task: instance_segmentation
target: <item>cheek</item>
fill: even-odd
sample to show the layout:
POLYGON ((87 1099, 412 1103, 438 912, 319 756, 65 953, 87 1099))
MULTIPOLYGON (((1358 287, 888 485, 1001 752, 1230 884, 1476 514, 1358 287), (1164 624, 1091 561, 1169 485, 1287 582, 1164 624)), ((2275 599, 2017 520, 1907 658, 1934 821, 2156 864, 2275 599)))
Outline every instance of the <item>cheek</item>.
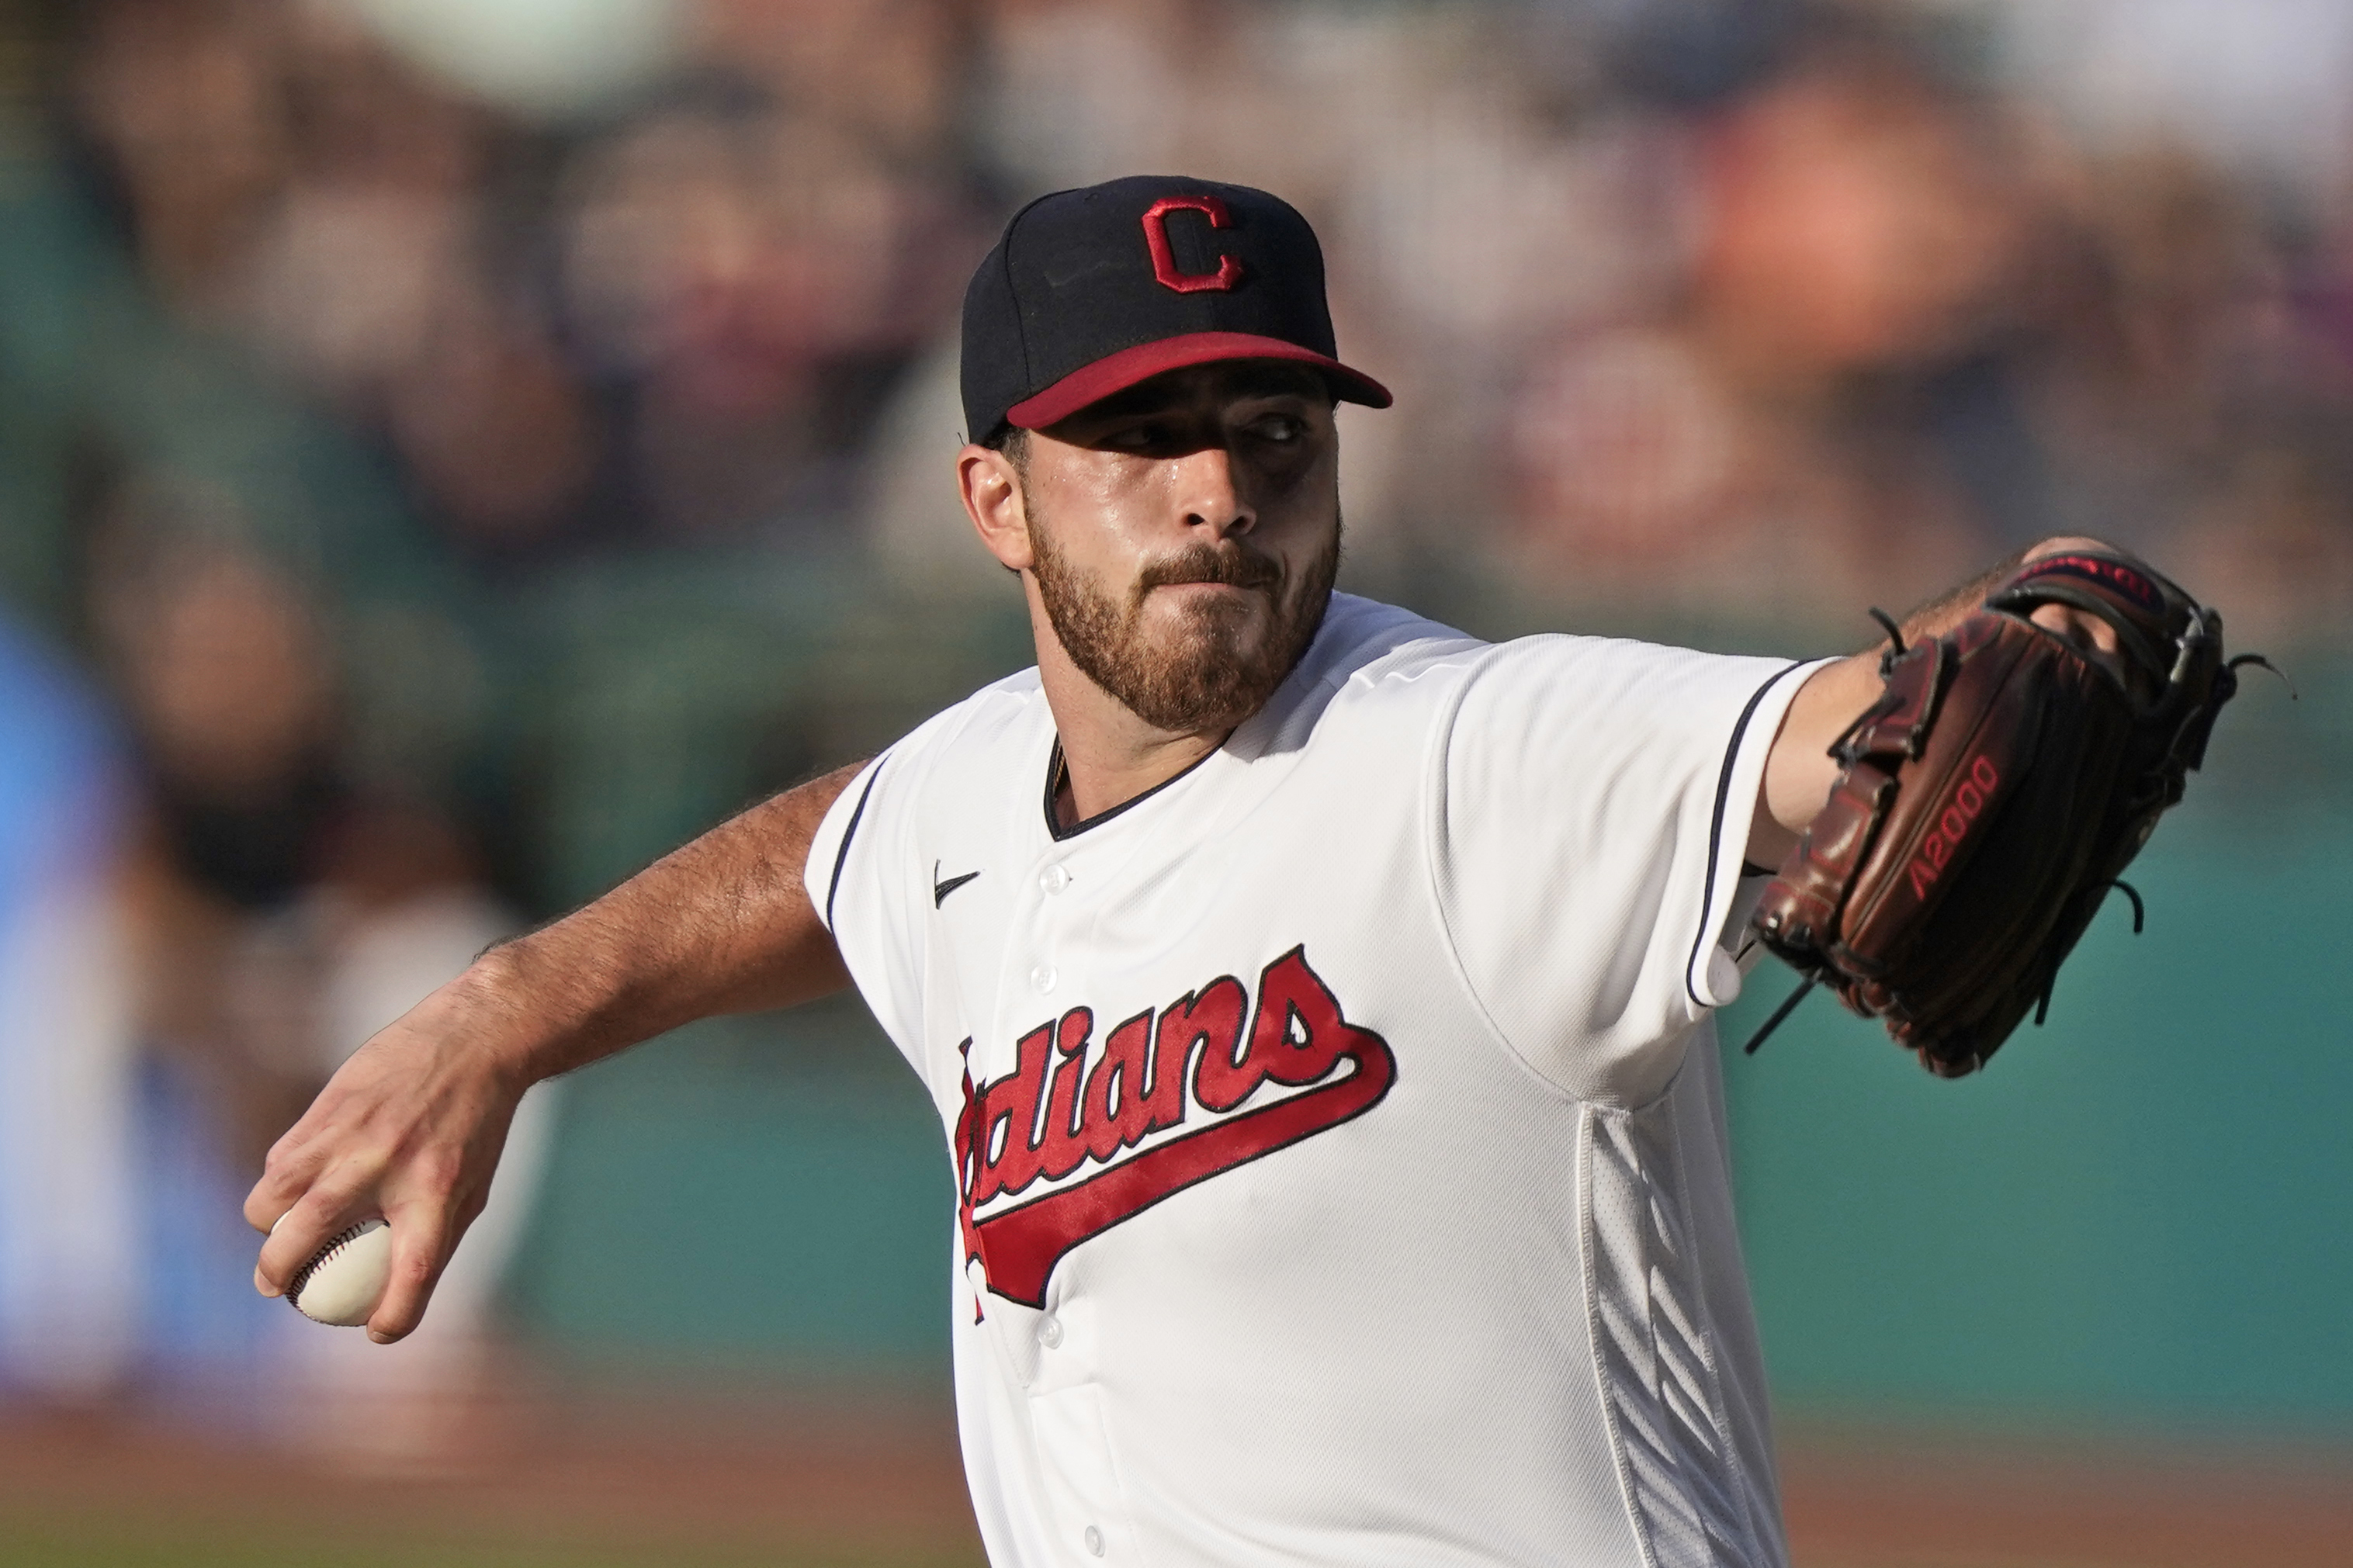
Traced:
POLYGON ((1032 488, 1033 532, 1045 536, 1055 554, 1074 571, 1101 586, 1125 587, 1151 557, 1154 542, 1150 521, 1158 515, 1147 496, 1138 494, 1136 485, 1117 483, 1113 476, 1083 473, 1059 477, 1055 482, 1032 488))
POLYGON ((1060 531, 1050 529, 1035 533, 1034 572, 1039 591, 1049 602, 1084 614, 1099 625, 1111 626, 1132 616, 1133 590, 1138 569, 1134 563, 1103 550, 1101 541, 1089 541, 1095 548, 1081 555, 1060 531))
POLYGON ((1306 511, 1282 530, 1271 532, 1262 539, 1261 548, 1279 556, 1283 565, 1284 579, 1281 593, 1286 600, 1293 598, 1332 568, 1338 549, 1340 530, 1337 519, 1329 506, 1320 506, 1306 511))
POLYGON ((1281 536, 1284 553, 1312 556, 1336 526, 1339 506, 1337 453, 1327 447, 1324 452, 1292 465, 1271 465, 1262 469, 1254 486, 1253 501, 1261 515, 1261 533, 1281 536))
POLYGON ((1336 444, 1327 440, 1314 444, 1311 449, 1295 452, 1274 447, 1252 466, 1252 481, 1261 505, 1304 506, 1317 508, 1336 504, 1337 466, 1336 444))

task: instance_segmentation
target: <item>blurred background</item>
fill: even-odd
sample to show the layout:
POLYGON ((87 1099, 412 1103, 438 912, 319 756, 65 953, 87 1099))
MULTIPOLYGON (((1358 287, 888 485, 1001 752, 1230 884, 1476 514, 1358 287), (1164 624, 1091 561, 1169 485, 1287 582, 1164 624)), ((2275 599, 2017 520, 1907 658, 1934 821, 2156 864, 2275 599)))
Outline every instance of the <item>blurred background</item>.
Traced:
MULTIPOLYGON (((1344 352, 1398 390, 1395 410, 1343 414, 1349 585, 1494 637, 1572 628, 1797 655, 1862 644, 1869 604, 1900 610, 2035 537, 2088 531, 2150 553, 2280 664, 2222 716, 2211 764, 2138 869, 2148 933, 2111 912, 2066 971, 2050 1017, 1976 1080, 1941 1085, 1823 1001, 1728 1070, 1745 1209, 1801 1565, 2353 1563, 2353 1023, 2336 997, 2353 953, 2353 6, 2303 0, 0 0, 0 1563, 243 1563, 283 1556, 290 1521, 320 1563, 976 1563, 945 1390, 949 1167, 924 1096, 854 1002, 695 1028, 533 1093, 492 1201, 417 1339, 377 1351, 253 1296, 239 1203, 264 1151, 346 1052, 500 936, 565 910, 759 795, 861 754, 1029 655, 1018 597, 969 538, 954 494, 955 315, 967 272, 1023 200, 1126 172, 1178 172, 1272 187, 1318 226, 1344 352)), ((1736 1043, 1784 989, 1767 970, 1725 1026, 1736 1043)))

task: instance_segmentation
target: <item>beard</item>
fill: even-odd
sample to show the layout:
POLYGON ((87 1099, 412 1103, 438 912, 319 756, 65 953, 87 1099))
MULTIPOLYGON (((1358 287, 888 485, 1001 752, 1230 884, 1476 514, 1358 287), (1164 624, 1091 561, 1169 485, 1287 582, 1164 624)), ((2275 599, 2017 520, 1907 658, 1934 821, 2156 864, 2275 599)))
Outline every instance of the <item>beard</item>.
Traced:
POLYGON ((1155 730, 1189 734, 1231 730, 1263 706, 1308 648, 1325 612, 1340 561, 1340 531, 1337 518, 1329 544, 1287 582, 1282 564, 1239 543, 1197 544, 1146 565, 1123 597, 1106 591, 1071 566, 1031 500, 1033 568, 1045 612, 1063 648, 1087 677, 1155 730), (1154 633, 1143 621, 1146 598, 1156 586, 1196 583, 1226 584, 1265 596, 1271 612, 1254 637, 1250 605, 1216 600, 1187 606, 1176 629, 1154 633))

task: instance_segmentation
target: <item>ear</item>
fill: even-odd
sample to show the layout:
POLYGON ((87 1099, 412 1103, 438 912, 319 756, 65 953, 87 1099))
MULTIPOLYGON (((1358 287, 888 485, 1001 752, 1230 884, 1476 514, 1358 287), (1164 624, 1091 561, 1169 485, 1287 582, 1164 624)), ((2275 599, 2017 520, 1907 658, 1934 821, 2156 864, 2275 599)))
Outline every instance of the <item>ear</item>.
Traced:
POLYGON ((1033 563, 1023 488, 1012 463, 1003 453, 976 445, 965 445, 957 457, 957 472, 962 502, 984 546, 1007 568, 1026 572, 1033 563))

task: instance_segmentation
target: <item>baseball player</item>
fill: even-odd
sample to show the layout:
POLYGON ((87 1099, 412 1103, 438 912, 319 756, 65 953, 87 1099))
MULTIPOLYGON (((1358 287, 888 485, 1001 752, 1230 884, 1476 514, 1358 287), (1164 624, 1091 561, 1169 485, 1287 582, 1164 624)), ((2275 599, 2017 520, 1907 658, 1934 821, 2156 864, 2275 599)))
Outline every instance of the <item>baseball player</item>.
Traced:
MULTIPOLYGON (((1734 1221, 1713 1011, 1738 993, 1746 910, 1838 777, 1827 749, 1881 690, 1876 653, 1803 664, 1556 635, 1493 645, 1332 588, 1340 542, 1334 403, 1389 404, 1380 384, 1336 359, 1316 238, 1296 211, 1261 191, 1155 176, 1045 196, 1015 216, 966 295, 962 387, 971 435, 955 471, 977 537, 1027 594, 1039 662, 937 715, 877 758, 789 792, 710 833, 568 919, 501 948, 363 1047, 276 1149, 246 1211, 267 1229, 256 1280, 270 1293, 348 1216, 382 1212, 396 1231, 395 1280, 370 1324, 378 1341, 407 1333, 489 1184, 508 1119, 527 1085, 706 1014, 787 1005, 854 983, 932 1094, 955 1170, 955 1384, 980 1532, 998 1564, 1778 1564, 1786 1562, 1760 1358, 1734 1221)), ((1980 583, 1914 616, 1907 637, 1935 633, 1984 597, 1980 583)), ((2079 641, 2114 646, 2097 619, 2053 605, 2035 618, 2079 641)))

